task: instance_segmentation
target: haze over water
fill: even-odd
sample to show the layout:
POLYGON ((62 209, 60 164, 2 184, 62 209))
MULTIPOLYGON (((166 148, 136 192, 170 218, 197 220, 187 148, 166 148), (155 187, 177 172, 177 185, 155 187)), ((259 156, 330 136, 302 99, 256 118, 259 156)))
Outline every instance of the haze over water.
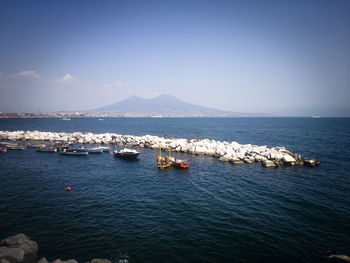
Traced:
POLYGON ((0 208, 0 239, 23 231, 39 244, 39 255, 52 260, 56 258, 68 259, 73 257, 81 263, 96 257, 114 259, 127 255, 134 262, 328 262, 327 251, 335 248, 345 254, 349 254, 350 188, 350 151, 349 119, 278 118, 165 118, 161 119, 143 118, 113 118, 102 121, 96 119, 73 119, 67 122, 57 119, 0 119, 0 130, 83 131, 101 133, 114 131, 121 134, 172 136, 191 139, 196 137, 272 146, 282 145, 306 157, 312 157, 321 161, 321 165, 314 169, 306 167, 290 167, 267 169, 257 163, 253 164, 234 165, 221 162, 213 157, 176 154, 192 163, 188 171, 172 169, 161 171, 156 166, 157 151, 141 149, 140 160, 136 162, 126 162, 106 154, 77 158, 53 154, 38 153, 30 149, 22 151, 10 151, 0 156, 0 187, 1 191, 0 208), (72 193, 64 192, 67 185, 72 187, 72 193))

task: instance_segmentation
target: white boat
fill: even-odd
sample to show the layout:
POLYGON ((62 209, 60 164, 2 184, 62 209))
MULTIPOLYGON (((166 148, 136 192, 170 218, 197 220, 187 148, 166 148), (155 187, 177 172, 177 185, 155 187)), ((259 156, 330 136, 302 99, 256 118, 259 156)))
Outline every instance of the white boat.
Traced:
POLYGON ((123 150, 115 151, 114 152, 114 156, 117 157, 123 158, 126 159, 136 159, 140 153, 140 152, 137 151, 132 149, 124 148, 123 150))
POLYGON ((39 152, 51 152, 49 153, 57 152, 57 148, 55 146, 51 145, 45 146, 47 145, 42 145, 38 147, 36 151, 39 152))
POLYGON ((70 112, 68 113, 66 109, 67 114, 62 117, 62 120, 70 121, 71 120, 70 117, 70 112))
POLYGON ((89 153, 103 153, 103 149, 100 147, 92 147, 94 148, 89 148, 87 149, 89 153))
POLYGON ((70 112, 68 115, 69 116, 64 116, 63 115, 62 120, 70 121, 71 120, 70 116, 70 112))
POLYGON ((99 149, 100 147, 103 151, 104 152, 109 152, 110 151, 110 147, 108 146, 99 146, 99 149))

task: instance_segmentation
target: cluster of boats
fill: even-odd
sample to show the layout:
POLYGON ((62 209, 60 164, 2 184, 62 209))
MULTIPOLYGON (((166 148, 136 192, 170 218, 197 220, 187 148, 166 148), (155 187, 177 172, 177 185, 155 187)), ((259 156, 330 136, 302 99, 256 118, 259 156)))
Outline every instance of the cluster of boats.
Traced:
MULTIPOLYGON (((171 151, 169 151, 169 156, 162 156, 161 153, 161 147, 159 150, 159 154, 157 158, 157 165, 159 169, 163 169, 168 168, 172 166, 176 168, 180 168, 185 169, 189 167, 191 162, 187 162, 189 161, 174 157, 171 156, 171 151)), ((137 159, 140 153, 140 152, 137 151, 133 149, 124 148, 123 150, 118 150, 113 152, 115 157, 119 158, 128 159, 137 159)))
POLYGON ((0 153, 4 153, 8 150, 24 150, 26 147, 31 148, 35 148, 37 152, 45 152, 50 153, 59 152, 64 155, 86 155, 90 153, 101 153, 110 151, 110 147, 106 146, 101 146, 99 145, 94 147, 90 147, 86 148, 81 146, 76 146, 70 143, 62 142, 58 142, 47 144, 48 143, 30 142, 26 143, 28 144, 23 144, 15 142, 0 142, 0 153))
MULTIPOLYGON (((4 153, 8 150, 22 150, 26 147, 31 148, 35 148, 37 152, 41 152, 52 153, 58 152, 63 155, 87 156, 90 152, 90 154, 107 152, 111 152, 116 158, 129 159, 137 159, 140 153, 133 149, 125 148, 120 150, 116 150, 112 152, 110 146, 102 146, 100 145, 92 147, 84 147, 65 142, 57 142, 48 144, 41 142, 30 142, 23 144, 16 142, 0 142, 0 153, 4 153)), ((157 165, 159 169, 163 169, 171 167, 186 169, 190 166, 190 162, 179 158, 175 158, 171 156, 171 151, 169 151, 169 156, 161 156, 161 147, 159 150, 159 154, 157 158, 157 165)))
MULTIPOLYGON (((180 168, 185 169, 189 167, 191 162, 187 162, 189 161, 178 158, 171 157, 171 151, 169 151, 169 156, 162 156, 161 153, 161 147, 159 150, 159 154, 157 158, 157 165, 159 169, 163 169, 168 168, 172 166, 176 168, 180 168)), ((118 150, 113 152, 115 157, 126 159, 137 159, 140 153, 140 152, 137 151, 133 149, 124 148, 123 150, 118 150)))
POLYGON ((169 149, 169 156, 162 156, 161 153, 161 148, 159 148, 159 154, 157 158, 157 165, 159 169, 163 169, 168 168, 172 166, 176 168, 185 169, 189 167, 190 166, 190 162, 187 162, 189 161, 174 157, 171 156, 171 152, 169 149))
POLYGON ((7 151, 8 150, 21 150, 25 149, 25 146, 22 144, 15 142, 0 142, 0 153, 3 153, 7 151))

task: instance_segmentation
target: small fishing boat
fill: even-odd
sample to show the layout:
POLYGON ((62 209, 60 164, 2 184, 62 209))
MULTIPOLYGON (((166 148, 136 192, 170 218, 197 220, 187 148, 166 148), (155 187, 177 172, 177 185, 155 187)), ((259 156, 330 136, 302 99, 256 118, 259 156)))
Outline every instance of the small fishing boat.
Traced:
POLYGON ((109 152, 110 151, 110 147, 108 146, 99 146, 99 149, 100 147, 103 151, 104 152, 109 152))
POLYGON ((5 146, 1 145, 0 146, 0 153, 3 153, 7 152, 7 148, 5 146))
POLYGON ((30 148, 37 148, 41 146, 43 144, 36 142, 27 142, 27 147, 30 148))
POLYGON ((62 120, 69 121, 71 120, 70 116, 70 112, 66 114, 62 117, 62 120))
POLYGON ((137 151, 133 149, 124 148, 123 150, 115 151, 114 152, 114 156, 117 157, 127 159, 136 159, 140 153, 140 152, 137 151))
POLYGON ((180 168, 185 169, 189 167, 190 166, 190 162, 186 161, 188 160, 184 160, 176 158, 175 158, 173 162, 172 161, 172 165, 176 168, 180 168))
POLYGON ((69 148, 67 149, 63 149, 62 153, 61 151, 60 153, 64 155, 68 155, 83 156, 87 156, 89 152, 88 151, 87 149, 79 148, 69 148))
POLYGON ((91 153, 103 153, 103 149, 101 147, 97 146, 98 147, 87 148, 88 152, 91 153))
POLYGON ((67 149, 72 146, 68 143, 64 142, 56 142, 54 145, 58 150, 63 151, 65 149, 67 149))
POLYGON ((159 148, 159 154, 157 158, 157 165, 159 169, 162 169, 169 168, 172 164, 171 152, 169 149, 169 156, 163 157, 161 154, 161 145, 159 148))
POLYGON ((57 152, 57 148, 55 146, 51 145, 45 146, 47 145, 44 145, 40 146, 37 148, 37 152, 51 152, 49 153, 57 152))
POLYGON ((25 146, 21 144, 14 144, 10 143, 6 145, 7 150, 24 150, 25 148, 25 146))

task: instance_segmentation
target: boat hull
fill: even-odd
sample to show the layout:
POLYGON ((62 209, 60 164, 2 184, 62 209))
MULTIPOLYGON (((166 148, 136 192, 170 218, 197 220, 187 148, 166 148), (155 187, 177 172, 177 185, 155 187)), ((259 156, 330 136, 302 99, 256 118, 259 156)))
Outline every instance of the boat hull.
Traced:
POLYGON ((23 146, 7 146, 7 150, 23 150, 26 148, 23 146))
POLYGON ((79 156, 87 156, 88 154, 88 152, 61 152, 62 155, 66 155, 79 156))
POLYGON ((170 163, 166 164, 162 164, 158 163, 158 168, 161 169, 165 169, 171 167, 171 164, 170 163))
POLYGON ((139 154, 138 152, 136 153, 121 153, 118 152, 114 153, 114 156, 118 158, 127 159, 137 159, 139 154))
POLYGON ((174 162, 172 163, 175 168, 182 169, 186 169, 190 166, 190 162, 186 161, 188 160, 184 160, 176 158, 172 161, 174 162))
POLYGON ((57 149, 37 149, 37 152, 40 152, 53 153, 57 152, 57 149))
POLYGON ((87 150, 83 149, 69 149, 65 150, 61 152, 59 152, 63 155, 81 156, 87 156, 89 152, 87 150))
POLYGON ((92 154, 99 153, 103 153, 103 149, 99 148, 95 148, 97 149, 89 149, 88 152, 92 154))
POLYGON ((191 165, 189 163, 185 164, 181 163, 182 164, 173 163, 173 165, 175 168, 182 169, 186 169, 191 165))
POLYGON ((104 152, 109 152, 111 150, 110 147, 104 146, 100 146, 100 147, 103 151, 104 152))

